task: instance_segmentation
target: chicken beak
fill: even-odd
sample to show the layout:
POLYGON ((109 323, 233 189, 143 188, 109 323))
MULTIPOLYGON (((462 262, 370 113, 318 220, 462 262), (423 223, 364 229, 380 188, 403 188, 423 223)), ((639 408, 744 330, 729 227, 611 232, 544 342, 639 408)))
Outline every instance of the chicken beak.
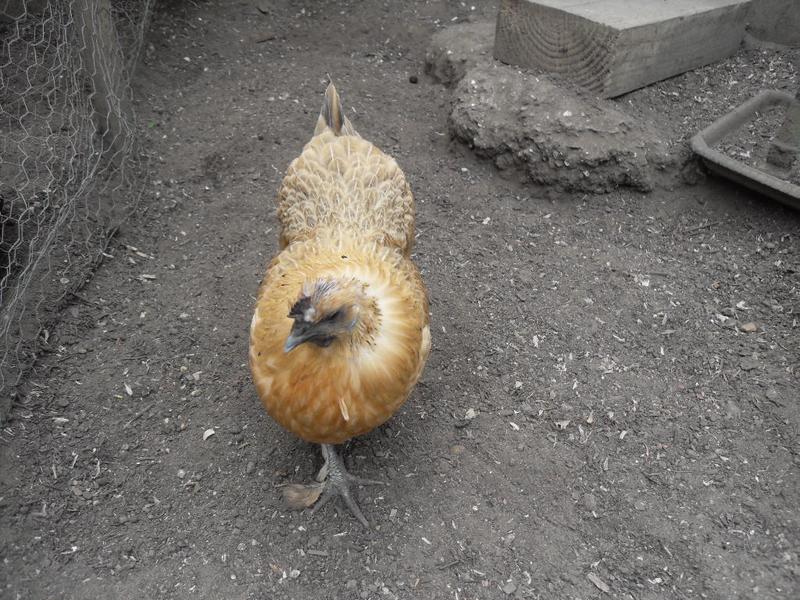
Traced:
POLYGON ((299 335, 292 332, 288 337, 284 345, 284 353, 288 353, 298 346, 308 340, 307 336, 300 334, 299 335))

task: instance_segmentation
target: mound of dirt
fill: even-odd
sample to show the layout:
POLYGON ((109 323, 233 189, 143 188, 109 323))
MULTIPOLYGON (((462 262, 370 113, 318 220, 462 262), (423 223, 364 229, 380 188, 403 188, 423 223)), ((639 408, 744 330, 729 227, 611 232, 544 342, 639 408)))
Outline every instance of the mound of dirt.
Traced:
POLYGON ((570 94, 543 78, 500 64, 476 67, 469 71, 456 88, 449 124, 453 137, 467 144, 481 156, 491 158, 498 168, 521 167, 532 182, 555 186, 562 190, 602 193, 625 185, 644 192, 652 190, 656 174, 670 164, 670 158, 658 132, 639 125, 631 118, 601 101, 594 101, 570 94))
POLYGON ((447 27, 433 35, 425 56, 425 72, 435 80, 448 87, 453 87, 463 78, 467 71, 480 64, 489 64, 492 60, 495 26, 494 21, 480 21, 460 23, 447 27))

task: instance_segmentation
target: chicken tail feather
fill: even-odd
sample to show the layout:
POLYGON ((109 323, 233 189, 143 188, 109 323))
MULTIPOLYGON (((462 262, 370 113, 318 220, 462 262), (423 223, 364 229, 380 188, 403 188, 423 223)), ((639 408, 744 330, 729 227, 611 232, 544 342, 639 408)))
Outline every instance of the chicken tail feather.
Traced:
POLYGON ((326 124, 338 137, 341 133, 344 117, 342 113, 342 109, 339 95, 335 88, 333 82, 330 82, 325 92, 323 106, 321 111, 321 115, 324 119, 326 124))
POLYGON ((345 135, 349 135, 358 136, 350 121, 344 116, 339 95, 333 83, 334 82, 330 82, 325 92, 323 105, 317 123, 314 134, 318 135, 329 128, 336 136, 345 135))

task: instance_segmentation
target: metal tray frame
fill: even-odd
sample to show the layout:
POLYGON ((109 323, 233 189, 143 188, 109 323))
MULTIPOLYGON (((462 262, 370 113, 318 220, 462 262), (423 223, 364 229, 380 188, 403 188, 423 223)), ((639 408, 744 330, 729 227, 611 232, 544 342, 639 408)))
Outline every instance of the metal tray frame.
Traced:
POLYGON ((713 148, 717 143, 749 121, 757 112, 774 105, 789 105, 796 101, 794 96, 788 93, 776 90, 765 90, 742 104, 701 131, 691 139, 692 150, 701 157, 711 171, 800 211, 800 186, 792 184, 787 181, 733 159, 713 148))

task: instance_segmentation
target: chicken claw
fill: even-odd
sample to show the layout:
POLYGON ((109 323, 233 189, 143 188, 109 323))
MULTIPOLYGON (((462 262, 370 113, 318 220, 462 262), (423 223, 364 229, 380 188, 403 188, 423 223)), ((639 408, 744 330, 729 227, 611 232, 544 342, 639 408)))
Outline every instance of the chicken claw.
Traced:
POLYGON ((319 499, 311 511, 312 515, 332 498, 339 495, 347 507, 364 527, 369 528, 369 523, 358 506, 350 490, 350 484, 361 485, 385 485, 382 481, 361 478, 350 474, 346 469, 343 461, 336 451, 333 445, 327 444, 321 444, 322 451, 325 462, 320 472, 325 480, 323 484, 324 488, 319 499))

